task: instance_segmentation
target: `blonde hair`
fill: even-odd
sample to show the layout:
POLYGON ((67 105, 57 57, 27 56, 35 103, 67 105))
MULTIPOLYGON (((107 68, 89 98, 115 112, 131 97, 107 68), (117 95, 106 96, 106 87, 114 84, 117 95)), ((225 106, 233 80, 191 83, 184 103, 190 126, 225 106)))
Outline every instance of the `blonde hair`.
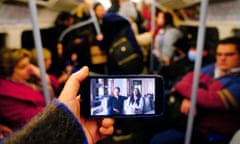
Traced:
MULTIPOLYGON (((31 63, 35 65, 38 65, 38 57, 36 48, 35 48, 30 52, 32 52, 32 56, 31 63)), ((44 60, 51 59, 51 52, 46 48, 42 48, 43 56, 44 60)))
POLYGON ((0 51, 0 77, 5 78, 12 76, 14 69, 21 60, 27 57, 28 58, 30 59, 31 58, 31 54, 28 50, 21 48, 5 48, 0 51))

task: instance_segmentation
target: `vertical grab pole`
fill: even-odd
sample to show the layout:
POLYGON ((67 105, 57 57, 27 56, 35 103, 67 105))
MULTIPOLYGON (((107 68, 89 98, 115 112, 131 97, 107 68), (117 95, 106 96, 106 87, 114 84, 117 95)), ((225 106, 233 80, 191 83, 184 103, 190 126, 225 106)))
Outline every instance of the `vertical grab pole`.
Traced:
POLYGON ((205 30, 207 14, 208 2, 210 0, 204 0, 202 1, 201 2, 200 17, 200 21, 198 30, 197 45, 197 53, 196 62, 194 66, 194 74, 192 91, 191 96, 191 105, 187 123, 187 130, 185 140, 185 144, 190 144, 191 142, 191 137, 193 124, 194 118, 194 113, 196 105, 197 92, 199 80, 199 78, 201 67, 202 59, 201 61, 202 56, 202 52, 204 44, 205 30))
MULTIPOLYGON (((155 9, 156 5, 156 0, 154 0, 152 1, 151 10, 151 30, 154 31, 155 31, 155 19, 156 7, 155 9)), ((154 61, 152 51, 153 53, 154 45, 154 39, 153 39, 151 44, 150 51, 150 72, 152 72, 154 68, 154 61)))
POLYGON ((46 105, 50 103, 50 95, 48 90, 48 86, 46 78, 45 79, 46 72, 44 64, 42 48, 42 46, 39 27, 38 28, 37 14, 36 1, 34 0, 29 0, 28 5, 29 3, 30 15, 31 13, 32 22, 34 37, 35 45, 37 49, 38 59, 38 61, 40 68, 41 79, 43 87, 43 91, 45 98, 46 105))
POLYGON ((89 8, 90 15, 92 20, 98 36, 100 33, 101 35, 101 31, 96 17, 95 12, 94 12, 92 7, 89 8))

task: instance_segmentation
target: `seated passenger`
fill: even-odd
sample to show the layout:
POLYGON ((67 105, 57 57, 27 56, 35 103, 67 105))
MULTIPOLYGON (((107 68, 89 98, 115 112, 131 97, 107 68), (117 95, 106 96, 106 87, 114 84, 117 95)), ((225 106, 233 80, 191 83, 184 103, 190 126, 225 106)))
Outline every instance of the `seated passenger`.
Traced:
MULTIPOLYGON (((23 126, 34 116, 45 107, 46 104, 44 98, 42 91, 42 86, 41 88, 40 81, 41 77, 39 68, 30 63, 30 59, 31 55, 30 52, 24 49, 6 49, 1 49, 0 56, 0 117, 5 119, 9 124, 8 126, 15 131, 23 126)), ((51 90, 51 81, 47 74, 46 79, 49 87, 51 90)))
POLYGON ((120 89, 119 87, 115 87, 113 90, 113 95, 109 97, 107 104, 108 114, 111 115, 119 115, 123 114, 124 102, 126 98, 126 96, 124 96, 120 95, 120 89))
POLYGON ((143 114, 144 102, 144 101, 141 94, 140 93, 139 89, 138 88, 134 88, 132 95, 128 97, 128 98, 124 103, 124 113, 127 114, 143 114))
MULTIPOLYGON (((174 46, 177 48, 174 50, 174 54, 172 57, 170 61, 170 65, 165 65, 161 67, 158 73, 164 77, 165 79, 166 84, 167 88, 171 88, 174 83, 180 80, 180 78, 186 74, 188 72, 193 70, 196 57, 196 44, 195 40, 192 40, 184 37, 179 39, 174 43, 174 46)), ((204 66, 211 63, 215 61, 214 57, 210 52, 211 49, 215 49, 213 48, 208 47, 210 46, 205 45, 203 50, 202 59, 202 66, 204 66)))
MULTIPOLYGON (((234 37, 230 37, 223 40, 219 41, 216 51, 216 62, 206 66, 202 68, 201 73, 199 77, 199 85, 197 91, 197 97, 195 113, 195 121, 193 129, 192 138, 192 143, 196 144, 201 143, 207 144, 211 142, 220 143, 228 143, 233 134, 240 128, 240 123, 239 125, 240 117, 239 113, 240 93, 239 89, 240 85, 240 39, 234 37)), ((182 96, 183 98, 180 108, 181 113, 188 115, 190 108, 190 104, 191 92, 193 85, 193 72, 189 72, 175 85, 172 91, 182 96)), ((167 144, 180 144, 184 143, 185 135, 185 131, 177 129, 168 129, 157 134, 153 137, 151 143, 154 144, 158 144, 162 143, 167 144)))
MULTIPOLYGON (((51 50, 49 50, 45 48, 43 48, 42 51, 43 52, 44 64, 46 70, 48 74, 50 79, 51 79, 51 83, 53 90, 53 95, 56 96, 57 96, 57 95, 60 90, 60 86, 63 86, 68 78, 69 76, 69 74, 65 72, 64 72, 58 77, 55 76, 55 75, 48 73, 49 68, 50 69, 52 62, 52 55, 50 51, 51 50)), ((35 49, 33 49, 32 52, 32 56, 31 63, 37 66, 39 65, 38 62, 37 50, 35 49)))
POLYGON ((154 95, 150 93, 148 93, 143 96, 144 101, 144 105, 143 112, 146 113, 152 113, 150 112, 154 111, 154 97, 153 99, 154 95))
POLYGON ((80 100, 80 96, 77 96, 80 88, 80 83, 88 76, 89 72, 88 67, 84 67, 79 71, 71 75, 71 76, 64 87, 58 99, 54 99, 46 108, 33 118, 20 130, 5 138, 1 144, 47 144, 45 143, 51 144, 55 143, 56 144, 94 144, 112 134, 114 130, 113 125, 115 120, 110 118, 98 119, 91 119, 84 117, 84 115, 80 114, 81 109, 80 100))

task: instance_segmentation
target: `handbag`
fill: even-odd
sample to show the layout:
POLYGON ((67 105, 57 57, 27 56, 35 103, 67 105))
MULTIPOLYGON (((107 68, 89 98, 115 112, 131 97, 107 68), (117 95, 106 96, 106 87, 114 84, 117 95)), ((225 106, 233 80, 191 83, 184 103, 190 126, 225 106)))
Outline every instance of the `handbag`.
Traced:
POLYGON ((107 58, 106 54, 102 51, 98 45, 92 45, 90 48, 91 60, 92 64, 95 64, 93 65, 98 64, 105 64, 107 62, 107 58))
POLYGON ((187 120, 187 116, 183 114, 182 114, 180 110, 183 99, 183 97, 176 92, 174 92, 167 95, 167 108, 166 108, 168 124, 172 127, 183 130, 187 129, 186 128, 187 120))

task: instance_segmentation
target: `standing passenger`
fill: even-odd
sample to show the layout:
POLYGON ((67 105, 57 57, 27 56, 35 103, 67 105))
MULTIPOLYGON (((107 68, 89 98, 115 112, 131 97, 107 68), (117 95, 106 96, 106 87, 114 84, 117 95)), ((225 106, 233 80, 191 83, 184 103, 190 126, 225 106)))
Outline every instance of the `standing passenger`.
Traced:
POLYGON ((183 36, 182 32, 175 27, 173 20, 173 16, 168 12, 164 12, 161 11, 157 12, 156 22, 157 28, 158 29, 156 35, 155 34, 154 45, 153 54, 155 57, 155 66, 154 70, 156 70, 160 67, 164 65, 169 65, 170 63, 170 59, 172 58, 175 48, 174 44, 177 40, 178 39, 183 36))

